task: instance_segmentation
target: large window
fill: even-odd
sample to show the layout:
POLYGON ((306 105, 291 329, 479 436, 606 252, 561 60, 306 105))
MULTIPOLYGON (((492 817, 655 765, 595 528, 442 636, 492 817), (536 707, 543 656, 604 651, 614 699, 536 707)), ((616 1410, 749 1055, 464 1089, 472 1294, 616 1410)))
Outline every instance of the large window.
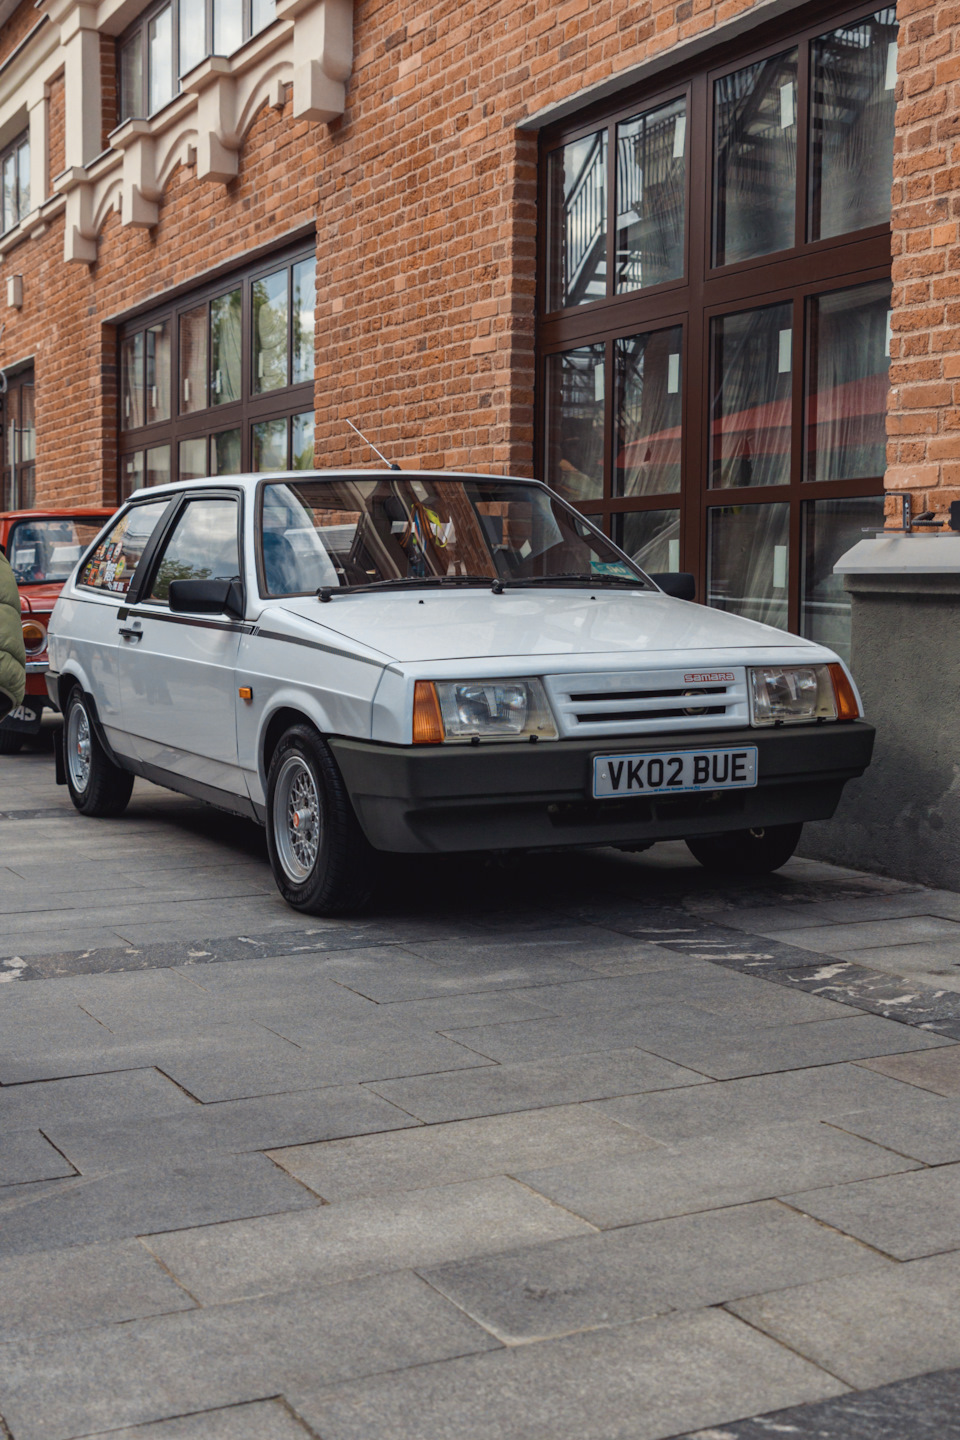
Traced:
POLYGON ((0 152, 0 175, 2 179, 2 233, 6 233, 15 227, 30 211, 30 148, 28 135, 24 133, 0 152))
POLYGON ((863 526, 881 525, 890 335, 890 220, 897 44, 896 11, 859 9, 799 31, 767 30, 767 42, 660 90, 650 88, 588 123, 572 118, 542 137, 538 467, 544 479, 594 517, 648 569, 693 569, 704 601, 844 647, 849 608, 831 566, 863 526))
POLYGON ((35 464, 36 444, 34 371, 31 367, 8 379, 6 390, 1 399, 0 419, 2 423, 2 484, 0 484, 0 509, 9 510, 32 507, 35 501, 35 464))
POLYGON ((168 0, 164 4, 150 6, 118 42, 119 106, 118 121, 150 115, 172 100, 179 91, 181 77, 211 54, 229 55, 275 18, 275 0, 168 0))
POLYGON ((119 344, 120 496, 142 486, 228 473, 311 468, 314 462, 314 386, 315 257, 312 251, 274 257, 123 327, 119 344))

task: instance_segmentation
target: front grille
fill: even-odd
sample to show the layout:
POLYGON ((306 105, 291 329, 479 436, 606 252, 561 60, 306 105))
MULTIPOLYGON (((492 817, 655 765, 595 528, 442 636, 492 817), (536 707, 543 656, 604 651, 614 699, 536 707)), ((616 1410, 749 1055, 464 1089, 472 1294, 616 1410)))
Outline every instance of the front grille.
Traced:
POLYGON ((546 676, 545 683, 562 735, 572 737, 614 737, 629 734, 688 733, 703 729, 750 724, 744 667, 724 667, 716 671, 683 669, 546 676))

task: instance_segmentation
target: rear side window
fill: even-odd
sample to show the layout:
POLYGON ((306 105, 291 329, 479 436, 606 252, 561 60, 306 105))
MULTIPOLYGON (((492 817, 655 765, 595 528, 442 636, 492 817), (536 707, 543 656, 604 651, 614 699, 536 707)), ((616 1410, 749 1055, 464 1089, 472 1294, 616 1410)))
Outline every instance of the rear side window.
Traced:
POLYGON ((97 546, 82 568, 78 581, 80 585, 125 596, 131 584, 145 547, 169 502, 167 499, 133 507, 122 515, 105 538, 97 546))

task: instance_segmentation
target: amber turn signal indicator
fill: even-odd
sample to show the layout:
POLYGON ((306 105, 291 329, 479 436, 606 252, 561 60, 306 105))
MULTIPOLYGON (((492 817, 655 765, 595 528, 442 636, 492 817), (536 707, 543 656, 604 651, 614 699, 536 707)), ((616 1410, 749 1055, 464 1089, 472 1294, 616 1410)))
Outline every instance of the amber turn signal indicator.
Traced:
POLYGON ((854 720, 860 717, 860 710, 854 690, 848 677, 842 665, 835 663, 828 665, 835 696, 838 720, 854 720))
POLYGON ((242 686, 238 690, 238 694, 240 698, 247 702, 252 701, 253 695, 252 687, 242 686))
POLYGON ((432 682, 417 681, 415 685, 413 715, 413 744, 435 744, 443 742, 445 734, 436 688, 432 682))

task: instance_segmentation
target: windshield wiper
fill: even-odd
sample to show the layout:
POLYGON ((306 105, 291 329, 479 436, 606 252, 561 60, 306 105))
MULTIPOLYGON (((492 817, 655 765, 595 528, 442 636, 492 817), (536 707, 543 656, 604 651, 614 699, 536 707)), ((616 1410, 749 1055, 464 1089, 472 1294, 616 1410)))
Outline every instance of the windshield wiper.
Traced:
POLYGON ((488 587, 495 583, 492 576, 468 575, 453 575, 391 578, 374 581, 360 585, 347 586, 321 587, 317 592, 317 598, 322 602, 328 602, 335 596, 374 592, 391 589, 429 588, 465 585, 481 585, 488 587))
POLYGON ((504 589, 540 585, 552 585, 594 588, 605 585, 624 586, 633 589, 648 589, 648 584, 639 575, 635 578, 626 576, 603 574, 598 575, 581 572, 563 572, 555 574, 531 576, 522 578, 497 580, 492 587, 494 593, 502 593, 504 589))

